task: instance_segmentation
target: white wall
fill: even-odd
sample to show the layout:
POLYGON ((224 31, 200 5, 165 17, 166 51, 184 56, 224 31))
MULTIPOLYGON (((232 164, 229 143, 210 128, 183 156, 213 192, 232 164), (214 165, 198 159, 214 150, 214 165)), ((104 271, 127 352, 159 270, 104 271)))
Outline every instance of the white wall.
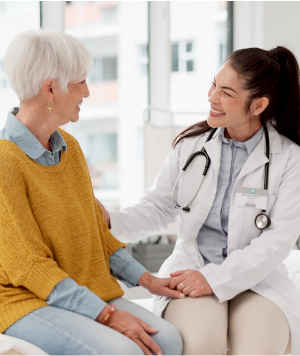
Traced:
POLYGON ((283 1, 277 2, 271 1, 273 2, 264 2, 264 18, 265 22, 264 31, 264 46, 268 49, 279 45, 286 46, 295 53, 300 61, 300 24, 299 20, 300 12, 300 2, 298 1, 293 2, 289 1, 283 1))
POLYGON ((300 24, 299 20, 300 10, 300 1, 261 1, 257 2, 245 1, 234 1, 234 49, 257 46, 266 49, 270 49, 279 45, 285 46, 292 50, 300 61, 300 24))

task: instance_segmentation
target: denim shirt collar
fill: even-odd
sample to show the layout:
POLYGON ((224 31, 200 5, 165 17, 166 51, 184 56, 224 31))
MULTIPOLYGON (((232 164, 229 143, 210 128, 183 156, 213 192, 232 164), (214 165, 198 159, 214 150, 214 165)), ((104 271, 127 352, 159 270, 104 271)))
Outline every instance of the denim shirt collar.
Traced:
POLYGON ((229 145, 233 144, 236 146, 247 150, 248 156, 251 154, 261 139, 263 134, 263 126, 248 140, 244 142, 236 141, 232 140, 234 139, 229 139, 224 136, 225 130, 225 128, 223 127, 218 128, 213 138, 218 137, 216 136, 221 136, 222 142, 229 145))
MULTIPOLYGON (((37 138, 27 128, 21 121, 19 121, 15 115, 18 111, 18 109, 14 107, 13 111, 8 113, 7 120, 5 124, 5 129, 11 137, 13 142, 17 145, 24 151, 26 155, 35 160, 42 156, 43 154, 50 152, 44 148, 37 138)), ((64 153, 67 148, 67 144, 62 136, 59 131, 56 130, 50 137, 50 143, 52 154, 61 151, 62 148, 64 153)))

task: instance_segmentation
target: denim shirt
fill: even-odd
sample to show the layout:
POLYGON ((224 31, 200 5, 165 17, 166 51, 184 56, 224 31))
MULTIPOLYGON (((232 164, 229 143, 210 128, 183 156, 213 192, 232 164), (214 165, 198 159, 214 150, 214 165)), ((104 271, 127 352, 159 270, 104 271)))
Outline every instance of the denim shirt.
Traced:
POLYGON ((222 148, 220 168, 218 179, 216 195, 211 209, 205 222, 198 233, 197 240, 198 249, 204 259, 205 265, 209 263, 221 264, 227 256, 228 221, 229 217, 231 194, 237 178, 243 166, 261 139, 263 134, 263 126, 247 142, 239 142, 232 139, 228 139, 224 136, 225 128, 219 128, 212 139, 220 135, 222 139, 222 148))
MULTIPOLYGON (((66 152, 67 145, 59 131, 55 131, 50 138, 51 151, 46 150, 39 141, 15 115, 18 113, 18 108, 14 108, 8 115, 4 128, 0 132, 0 139, 10 140, 17 145, 28 157, 45 166, 51 166, 59 163, 61 152, 66 152)), ((90 318, 95 319, 107 304, 86 287, 80 286, 71 278, 66 278, 54 287, 47 300, 48 305, 63 308, 86 316, 90 318)), ((128 288, 136 286, 139 279, 147 270, 135 260, 132 257, 126 250, 120 247, 109 259, 110 269, 112 275, 122 281, 128 288)))

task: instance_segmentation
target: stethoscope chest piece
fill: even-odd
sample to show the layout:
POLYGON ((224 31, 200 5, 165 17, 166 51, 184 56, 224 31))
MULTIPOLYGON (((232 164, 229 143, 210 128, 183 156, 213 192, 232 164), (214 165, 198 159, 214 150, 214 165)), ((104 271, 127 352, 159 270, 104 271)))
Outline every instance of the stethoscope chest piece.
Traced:
POLYGON ((255 219, 255 223, 256 227, 260 230, 263 230, 267 228, 271 225, 271 220, 265 213, 261 213, 257 215, 255 219))

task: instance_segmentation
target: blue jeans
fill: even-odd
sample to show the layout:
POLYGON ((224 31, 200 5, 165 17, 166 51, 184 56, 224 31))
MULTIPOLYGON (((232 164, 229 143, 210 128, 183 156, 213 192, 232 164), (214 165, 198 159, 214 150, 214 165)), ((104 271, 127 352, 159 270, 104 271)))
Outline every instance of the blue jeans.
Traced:
MULTIPOLYGON (((118 332, 91 319, 76 313, 57 307, 48 306, 36 310, 30 313, 18 321, 6 330, 4 334, 22 339, 35 345, 51 355, 101 355, 105 354, 122 355, 143 355, 143 352, 139 346, 127 337, 118 332)), ((182 339, 180 333, 173 325, 140 306, 123 298, 117 298, 107 302, 110 304, 116 304, 117 309, 124 310, 140 318, 158 331, 156 334, 150 335, 153 339, 161 348, 164 355, 181 355, 183 348, 182 339)))

